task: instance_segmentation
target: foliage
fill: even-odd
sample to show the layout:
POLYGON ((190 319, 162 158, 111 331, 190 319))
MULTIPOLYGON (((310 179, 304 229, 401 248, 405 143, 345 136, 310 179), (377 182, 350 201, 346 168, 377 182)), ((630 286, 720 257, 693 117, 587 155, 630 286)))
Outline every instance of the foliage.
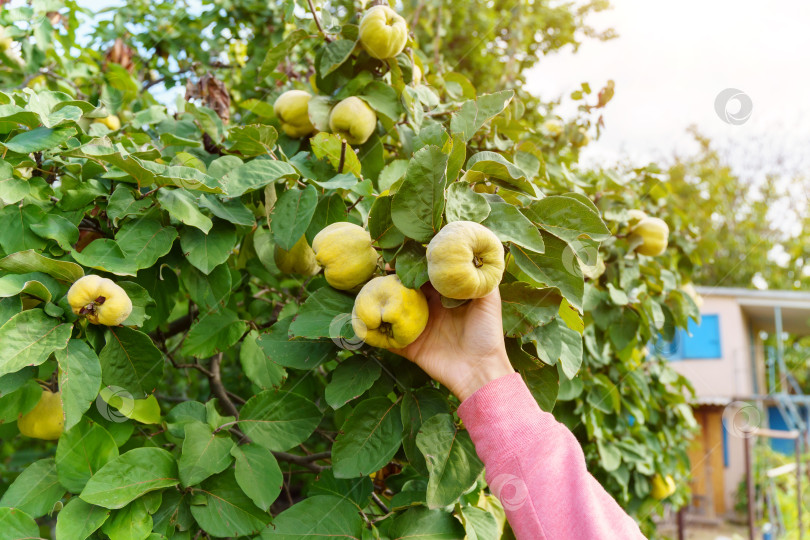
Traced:
MULTIPOLYGON (((510 357, 540 404, 568 425, 582 442, 590 470, 651 534, 650 514, 661 507, 649 495, 652 475, 674 474, 681 487, 672 501, 685 502, 686 446, 693 421, 683 393, 688 386, 645 345, 698 315, 693 301, 682 289, 694 240, 685 221, 670 218, 660 173, 648 168, 631 175, 577 169, 576 160, 592 116, 611 99, 612 86, 587 105, 591 90, 583 84, 581 114, 558 130, 540 126, 537 103, 496 87, 475 91, 493 56, 475 56, 468 73, 446 69, 454 60, 419 54, 420 39, 395 59, 380 62, 355 49, 358 14, 351 3, 319 11, 320 25, 293 4, 238 0, 201 4, 130 2, 99 23, 86 47, 77 38, 79 12, 74 3, 39 2, 1 12, 0 22, 17 43, 4 54, 0 100, 0 272, 0 390, 4 467, 0 517, 30 535, 37 520, 69 538, 192 538, 204 531, 211 537, 299 537, 304 533, 392 538, 429 533, 455 539, 497 527, 498 503, 489 495, 468 436, 452 414, 458 402, 414 365, 384 350, 359 346, 350 329, 351 295, 329 288, 322 276, 304 280, 279 272, 273 257, 274 245, 287 249, 333 222, 348 221, 368 227, 384 262, 411 288, 425 284, 424 246, 446 221, 464 219, 483 222, 508 248, 504 319, 510 357), (330 107, 345 97, 359 96, 375 110, 380 121, 370 141, 354 149, 325 131, 309 139, 291 139, 281 133, 271 103, 290 87, 310 90, 312 123, 322 128, 330 107), (64 297, 71 283, 90 272, 110 277, 128 293, 134 308, 122 327, 98 327, 74 316, 64 297), (67 429, 56 445, 19 439, 14 419, 34 406, 40 385, 61 389, 67 429), (636 207, 669 220, 673 246, 660 258, 637 257, 627 235, 627 211, 636 207), (186 81, 186 95, 170 113, 150 91, 186 81), (426 77, 424 85, 413 80, 415 62, 426 77), (119 130, 107 117, 114 112, 124 124, 119 130), (446 456, 445 466, 425 455, 446 456), (446 444, 451 432, 462 444, 446 444)), ((567 7, 546 11, 545 38, 533 37, 522 46, 551 50, 571 41, 588 9, 566 14, 567 7)), ((439 4, 425 3, 426 18, 439 4)))

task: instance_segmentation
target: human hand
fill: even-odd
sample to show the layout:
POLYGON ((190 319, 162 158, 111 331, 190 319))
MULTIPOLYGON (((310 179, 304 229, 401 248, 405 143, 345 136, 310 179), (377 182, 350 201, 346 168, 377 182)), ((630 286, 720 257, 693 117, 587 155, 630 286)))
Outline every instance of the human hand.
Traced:
POLYGON ((418 339, 406 347, 392 351, 413 361, 433 378, 449 388, 462 402, 478 389, 491 381, 514 372, 506 353, 502 326, 500 294, 497 288, 486 297, 475 299, 461 306, 450 309, 442 305, 440 295, 429 284, 422 288, 429 303, 429 318, 427 326, 418 339))

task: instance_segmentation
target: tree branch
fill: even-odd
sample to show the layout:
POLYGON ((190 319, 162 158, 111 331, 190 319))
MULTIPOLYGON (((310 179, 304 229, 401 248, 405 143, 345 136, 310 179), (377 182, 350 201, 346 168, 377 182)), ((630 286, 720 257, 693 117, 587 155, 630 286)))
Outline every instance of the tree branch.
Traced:
POLYGON ((323 28, 317 14, 312 0, 307 0, 310 11, 312 14, 317 27, 320 32, 324 37, 327 42, 331 42, 333 40, 326 33, 323 28))
POLYGON ((212 393, 217 397, 228 414, 237 418, 239 417, 239 412, 230 397, 221 380, 221 362, 223 357, 223 353, 219 353, 212 357, 209 368, 210 373, 209 378, 209 383, 212 393))

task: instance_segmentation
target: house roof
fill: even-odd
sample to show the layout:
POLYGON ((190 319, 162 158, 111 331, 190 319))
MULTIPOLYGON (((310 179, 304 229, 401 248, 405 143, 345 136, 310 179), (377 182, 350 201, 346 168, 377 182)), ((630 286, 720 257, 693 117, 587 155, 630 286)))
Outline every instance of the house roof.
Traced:
POLYGON ((810 291, 772 290, 765 290, 722 287, 702 287, 696 287, 697 292, 705 298, 716 297, 732 298, 738 303, 755 330, 775 331, 775 308, 780 307, 784 331, 800 334, 810 334, 810 291))

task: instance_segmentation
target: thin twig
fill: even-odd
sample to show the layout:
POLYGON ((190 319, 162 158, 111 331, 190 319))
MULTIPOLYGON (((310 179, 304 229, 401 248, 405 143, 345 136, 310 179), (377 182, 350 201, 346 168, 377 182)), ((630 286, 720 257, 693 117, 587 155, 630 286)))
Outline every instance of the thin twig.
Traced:
POLYGON ((344 138, 341 142, 341 153, 337 173, 342 175, 345 162, 346 151, 348 144, 344 138))
POLYGON ((388 508, 379 497, 376 493, 372 492, 371 497, 372 495, 372 499, 379 508, 386 514, 390 513, 390 510, 388 508))
POLYGON ((231 400, 221 380, 221 364, 224 353, 218 353, 211 358, 209 369, 210 373, 209 378, 209 383, 212 392, 220 401, 228 414, 237 418, 239 415, 239 411, 231 400))
POLYGON ((312 14, 317 27, 320 32, 324 37, 327 42, 331 42, 333 40, 326 33, 323 28, 317 14, 312 0, 307 0, 310 11, 312 14))

